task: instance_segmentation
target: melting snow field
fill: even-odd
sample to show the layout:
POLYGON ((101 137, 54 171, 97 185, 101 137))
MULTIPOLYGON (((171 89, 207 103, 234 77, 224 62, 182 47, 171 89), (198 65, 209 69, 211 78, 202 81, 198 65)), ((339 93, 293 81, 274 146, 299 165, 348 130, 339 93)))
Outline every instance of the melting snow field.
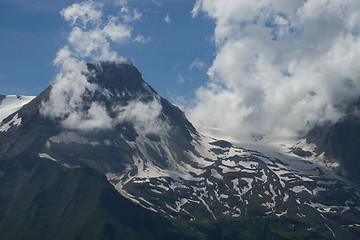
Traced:
MULTIPOLYGON (((339 168, 322 163, 323 159, 321 155, 305 158, 298 157, 289 151, 289 145, 279 145, 267 143, 235 144, 200 135, 193 136, 192 144, 195 150, 187 150, 183 155, 188 157, 187 161, 178 161, 166 139, 166 136, 160 136, 160 141, 154 142, 140 135, 134 141, 126 143, 133 149, 139 150, 132 155, 132 163, 127 166, 125 172, 110 172, 106 174, 107 178, 122 195, 135 203, 155 212, 163 213, 175 218, 180 214, 187 214, 193 219, 197 218, 192 211, 193 205, 202 205, 202 209, 215 219, 222 215, 238 217, 247 212, 248 207, 256 202, 267 209, 265 213, 281 217, 305 207, 319 214, 350 212, 356 210, 355 203, 360 201, 360 195, 356 197, 357 192, 347 188, 348 184, 345 178, 338 174, 339 168), (341 193, 351 197, 345 202, 337 203, 332 201, 321 203, 320 199, 328 191, 332 191, 341 189, 341 193), (150 155, 148 151, 149 148, 158 154, 150 155), (296 205, 296 209, 288 208, 296 205), (165 165, 159 164, 162 160, 165 165)), ((52 160, 50 156, 41 153, 40 157, 52 160)), ((306 146, 308 150, 312 149, 306 146)))

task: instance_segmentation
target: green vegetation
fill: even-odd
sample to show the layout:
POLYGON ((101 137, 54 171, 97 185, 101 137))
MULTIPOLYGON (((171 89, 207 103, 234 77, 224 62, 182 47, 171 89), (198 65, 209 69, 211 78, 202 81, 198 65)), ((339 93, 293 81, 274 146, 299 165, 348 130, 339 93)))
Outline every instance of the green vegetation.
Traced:
POLYGON ((323 239, 319 234, 316 228, 312 222, 298 217, 260 217, 247 215, 239 218, 235 218, 223 216, 221 219, 208 221, 199 221, 187 222, 179 220, 175 224, 180 231, 188 230, 188 237, 199 239, 214 240, 218 239, 229 240, 245 239, 249 240, 256 239, 323 239))

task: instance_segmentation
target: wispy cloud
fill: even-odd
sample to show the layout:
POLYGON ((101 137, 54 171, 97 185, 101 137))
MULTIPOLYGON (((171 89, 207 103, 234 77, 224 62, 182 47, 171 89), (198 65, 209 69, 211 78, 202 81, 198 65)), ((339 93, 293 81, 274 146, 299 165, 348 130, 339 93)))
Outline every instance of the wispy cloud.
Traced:
POLYGON ((147 43, 152 40, 151 39, 150 37, 145 37, 141 35, 137 35, 137 36, 134 40, 135 42, 142 43, 147 43))
POLYGON ((162 4, 162 0, 152 0, 153 4, 158 5, 156 6, 161 6, 162 4))
POLYGON ((360 69, 357 65, 360 60, 360 44, 359 40, 360 26, 360 1, 320 1, 316 0, 300 1, 267 0, 263 1, 245 0, 241 1, 197 0, 192 11, 193 16, 204 13, 215 21, 214 39, 217 49, 216 56, 208 73, 211 79, 207 85, 197 90, 197 105, 189 114, 190 118, 200 126, 207 129, 220 129, 223 135, 236 138, 258 135, 292 137, 306 130, 317 122, 326 120, 337 121, 347 110, 349 105, 360 99, 360 69))
POLYGON ((193 61, 195 62, 193 62, 189 65, 189 69, 191 70, 195 67, 199 69, 201 69, 205 67, 205 63, 199 60, 199 58, 197 58, 193 61))
POLYGON ((172 23, 171 22, 170 16, 171 15, 167 14, 164 19, 164 21, 168 24, 172 23))
POLYGON ((183 84, 184 82, 184 76, 183 78, 182 74, 179 73, 178 75, 177 82, 179 84, 183 84))

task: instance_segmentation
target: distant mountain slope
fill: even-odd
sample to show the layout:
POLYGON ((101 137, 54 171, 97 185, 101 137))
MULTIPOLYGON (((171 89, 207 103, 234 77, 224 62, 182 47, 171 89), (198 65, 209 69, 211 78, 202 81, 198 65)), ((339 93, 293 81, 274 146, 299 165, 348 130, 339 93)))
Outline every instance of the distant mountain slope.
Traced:
POLYGON ((31 96, 11 95, 0 95, 0 122, 5 118, 18 110, 23 106, 36 97, 31 96))

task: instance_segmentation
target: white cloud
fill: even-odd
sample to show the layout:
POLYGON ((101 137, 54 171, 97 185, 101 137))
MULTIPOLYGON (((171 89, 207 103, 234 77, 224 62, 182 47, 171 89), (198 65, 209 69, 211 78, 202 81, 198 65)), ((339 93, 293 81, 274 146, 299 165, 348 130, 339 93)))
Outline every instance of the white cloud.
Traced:
POLYGON ((68 39, 68 46, 74 55, 75 58, 89 58, 93 61, 115 60, 119 58, 116 52, 110 49, 110 42, 113 42, 122 44, 131 38, 132 29, 128 24, 121 22, 120 17, 110 16, 105 20, 104 19, 102 9, 102 5, 96 4, 92 1, 87 1, 80 4, 74 4, 69 7, 62 10, 61 12, 65 20, 69 22, 72 27, 68 39), (76 24, 78 23, 85 23, 83 24, 76 24))
POLYGON ((116 0, 114 1, 116 6, 117 5, 124 7, 122 6, 127 6, 128 2, 127 0, 116 0))
POLYGON ((182 74, 179 73, 178 75, 177 82, 179 84, 183 84, 184 83, 184 79, 182 75, 182 74))
POLYGON ((133 8, 127 7, 126 5, 122 7, 120 13, 121 11, 121 15, 125 23, 126 22, 130 22, 135 21, 141 19, 142 15, 135 7, 135 9, 133 8))
POLYGON ((74 52, 80 57, 84 58, 91 57, 94 61, 103 60, 113 60, 117 59, 117 52, 110 50, 110 44, 107 40, 103 30, 97 29, 85 31, 77 27, 74 27, 71 32, 68 39, 68 43, 72 48, 74 52))
POLYGON ((152 101, 146 103, 142 101, 135 101, 137 100, 132 101, 125 106, 117 107, 116 111, 120 112, 119 113, 116 119, 117 122, 122 122, 127 121, 133 123, 136 129, 139 132, 146 134, 153 133, 158 133, 164 126, 164 122, 158 118, 161 112, 162 108, 159 99, 154 97, 152 101))
POLYGON ((145 38, 145 37, 141 35, 137 35, 137 36, 134 40, 135 42, 142 43, 147 43, 152 39, 149 37, 145 38))
POLYGON ((80 3, 76 3, 67 8, 63 9, 60 13, 64 18, 67 21, 71 22, 72 26, 73 25, 78 21, 82 22, 83 25, 85 25, 90 21, 96 21, 100 19, 102 15, 102 13, 99 9, 103 6, 102 5, 93 1, 87 1, 80 3))
POLYGON ((90 107, 87 111, 73 111, 62 123, 65 128, 72 129, 88 130, 99 129, 109 129, 113 127, 112 125, 113 123, 104 106, 99 103, 93 102, 90 107))
POLYGON ((112 16, 107 24, 103 29, 103 33, 107 34, 104 36, 108 36, 113 42, 122 43, 131 38, 131 27, 125 24, 123 24, 119 23, 119 21, 116 17, 112 16))
POLYGON ((210 79, 208 85, 197 90, 197 106, 189 112, 190 119, 205 130, 219 133, 236 139, 255 135, 262 135, 286 137, 293 137, 299 132, 307 129, 317 122, 326 120, 337 121, 346 110, 347 106, 360 98, 360 70, 357 65, 360 60, 360 45, 359 34, 360 2, 347 0, 343 1, 337 0, 328 1, 310 0, 306 1, 298 0, 262 0, 258 1, 244 0, 197 0, 191 14, 196 17, 200 12, 206 13, 216 23, 214 37, 217 48, 216 56, 208 72, 210 79))
POLYGON ((197 58, 193 61, 195 62, 193 62, 189 65, 189 69, 191 70, 195 67, 200 69, 205 67, 205 63, 199 60, 199 58, 197 58))
POLYGON ((60 68, 60 72, 57 76, 52 86, 51 92, 48 100, 42 104, 40 111, 43 115, 53 118, 62 118, 65 122, 67 118, 73 119, 72 115, 82 115, 79 112, 84 105, 83 100, 83 95, 87 92, 92 93, 99 87, 95 84, 89 83, 83 73, 88 73, 87 67, 84 61, 80 61, 73 57, 71 52, 68 46, 66 46, 59 50, 53 63, 60 68))
POLYGON ((202 5, 201 7, 202 1, 200 0, 196 0, 195 4, 191 12, 192 13, 192 17, 195 18, 198 14, 200 12, 202 5))
POLYGON ((152 0, 153 4, 154 4, 160 7, 162 4, 162 0, 152 0))
POLYGON ((171 15, 167 14, 164 19, 164 21, 168 24, 172 23, 171 22, 170 16, 171 15))

